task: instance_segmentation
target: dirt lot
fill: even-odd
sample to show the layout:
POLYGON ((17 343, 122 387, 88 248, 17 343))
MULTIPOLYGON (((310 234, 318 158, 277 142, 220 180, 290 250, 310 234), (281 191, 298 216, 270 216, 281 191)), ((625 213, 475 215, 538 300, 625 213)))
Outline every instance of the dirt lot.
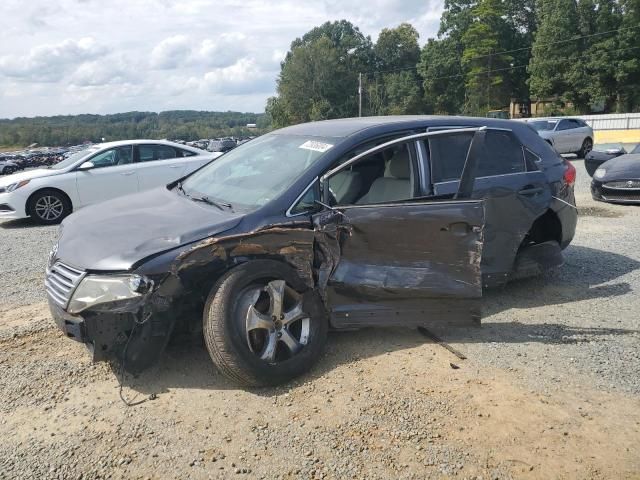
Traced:
POLYGON ((0 411, 0 478, 417 478, 550 478, 605 479, 640 478, 640 296, 640 249, 636 237, 640 227, 640 208, 596 204, 589 199, 588 180, 581 161, 574 162, 578 170, 579 229, 562 268, 539 278, 520 281, 486 295, 482 328, 438 333, 469 358, 464 361, 412 330, 388 329, 332 334, 325 356, 311 373, 282 389, 240 390, 215 371, 202 344, 179 342, 171 346, 158 366, 135 379, 129 378, 123 393, 128 398, 146 402, 127 408, 118 397, 118 380, 107 364, 90 365, 83 346, 62 337, 50 322, 41 289, 42 271, 55 230, 13 222, 0 226, 0 292, 0 411))

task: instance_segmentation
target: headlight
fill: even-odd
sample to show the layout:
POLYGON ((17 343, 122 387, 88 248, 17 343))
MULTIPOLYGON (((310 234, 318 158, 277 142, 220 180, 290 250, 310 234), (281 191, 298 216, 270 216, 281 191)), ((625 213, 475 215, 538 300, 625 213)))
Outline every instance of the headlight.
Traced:
POLYGON ((22 180, 22 181, 10 184, 5 187, 5 191, 7 192, 11 192, 26 185, 31 181, 29 180, 22 180))
POLYGON ((594 178, 598 178, 599 179, 603 178, 606 174, 606 169, 604 168, 598 168, 594 173, 594 178))
POLYGON ((133 299, 139 297, 152 286, 152 282, 144 277, 137 275, 88 275, 83 279, 71 298, 68 309, 69 313, 76 314, 94 305, 122 300, 133 299))

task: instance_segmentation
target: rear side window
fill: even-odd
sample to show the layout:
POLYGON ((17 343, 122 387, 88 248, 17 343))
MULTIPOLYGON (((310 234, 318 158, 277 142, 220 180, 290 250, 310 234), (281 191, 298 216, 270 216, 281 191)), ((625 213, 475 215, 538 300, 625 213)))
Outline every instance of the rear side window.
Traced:
POLYGON ((171 159, 178 157, 182 157, 184 155, 177 155, 176 150, 172 147, 165 145, 141 145, 138 147, 139 151, 139 161, 142 162, 158 160, 171 159))
POLYGON ((485 140, 485 146, 478 164, 478 177, 491 176, 522 172, 525 171, 525 161, 522 147, 509 131, 488 131, 485 140))
POLYGON ((581 125, 579 121, 572 119, 566 119, 561 121, 559 125, 558 130, 568 130, 582 127, 584 125, 581 125))
MULTIPOLYGON (((484 148, 478 161, 477 176, 482 177, 524 172, 526 168, 524 155, 522 146, 509 131, 488 130, 486 134, 484 148)), ((433 183, 459 180, 473 136, 473 132, 439 137, 431 137, 428 142, 431 161, 433 183)))
POLYGON ((179 157, 189 157, 197 155, 195 154, 197 153, 193 152, 187 150, 176 148, 176 152, 177 151, 179 157))

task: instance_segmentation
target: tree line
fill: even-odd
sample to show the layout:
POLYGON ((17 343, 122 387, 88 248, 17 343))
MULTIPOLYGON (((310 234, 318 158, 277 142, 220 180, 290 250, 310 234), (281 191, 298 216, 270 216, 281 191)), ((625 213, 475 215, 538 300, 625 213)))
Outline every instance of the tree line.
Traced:
POLYGON ((358 115, 358 87, 362 82, 362 115, 413 114, 452 114, 485 115, 489 110, 507 107, 512 99, 524 101, 531 99, 552 100, 552 109, 567 113, 614 112, 632 112, 640 109, 640 0, 445 0, 438 34, 421 46, 418 33, 412 25, 404 23, 394 28, 383 28, 375 42, 347 20, 325 23, 293 41, 281 67, 277 82, 277 95, 268 99, 265 111, 274 127, 309 121, 358 115))
POLYGON ((87 141, 94 142, 107 141, 138 138, 160 139, 165 138, 189 141, 200 139, 230 136, 243 137, 257 134, 268 128, 267 120, 264 114, 232 112, 185 111, 145 112, 133 112, 105 115, 89 115, 91 114, 28 118, 0 119, 0 145, 9 146, 25 146, 35 143, 44 146, 54 146, 75 145, 87 141), (246 124, 257 124, 258 130, 247 129, 246 124))

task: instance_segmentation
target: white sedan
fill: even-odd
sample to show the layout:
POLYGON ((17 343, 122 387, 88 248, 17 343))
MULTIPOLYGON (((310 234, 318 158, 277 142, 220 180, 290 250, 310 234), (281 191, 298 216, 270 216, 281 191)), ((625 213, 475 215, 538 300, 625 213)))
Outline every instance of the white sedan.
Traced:
POLYGON ((0 219, 16 219, 30 217, 39 223, 48 224, 58 223, 73 211, 85 206, 123 195, 145 190, 172 182, 199 168, 221 154, 207 152, 188 146, 166 141, 154 140, 129 140, 92 145, 51 167, 26 171, 0 178, 0 219))

